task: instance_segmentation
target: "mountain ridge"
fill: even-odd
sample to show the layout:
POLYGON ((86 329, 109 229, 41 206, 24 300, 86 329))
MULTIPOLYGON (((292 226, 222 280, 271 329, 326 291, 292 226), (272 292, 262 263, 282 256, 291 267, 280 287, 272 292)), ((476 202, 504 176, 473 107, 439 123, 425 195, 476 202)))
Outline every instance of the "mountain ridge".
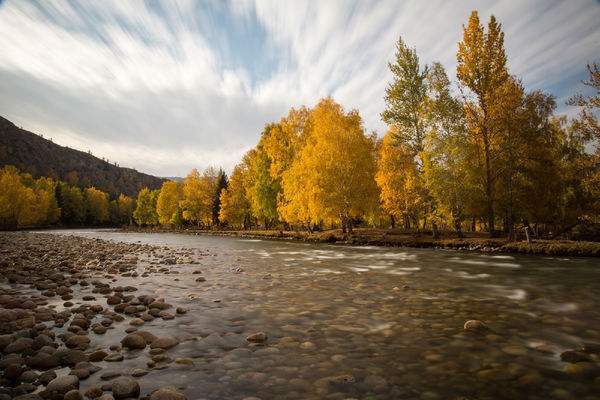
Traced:
POLYGON ((144 186, 153 189, 159 188, 166 179, 141 172, 131 168, 117 166, 88 153, 57 144, 34 133, 18 127, 6 118, 0 116, 0 167, 7 165, 13 165, 22 171, 31 173, 34 177, 47 176, 65 181, 71 184, 82 187, 93 186, 109 193, 113 198, 122 193, 134 197, 144 186))

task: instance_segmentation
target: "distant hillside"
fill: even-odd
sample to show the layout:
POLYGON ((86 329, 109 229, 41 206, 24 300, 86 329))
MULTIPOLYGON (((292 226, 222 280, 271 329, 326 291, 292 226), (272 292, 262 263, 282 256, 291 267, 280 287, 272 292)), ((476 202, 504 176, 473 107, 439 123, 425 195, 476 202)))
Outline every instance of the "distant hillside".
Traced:
POLYGON ((113 198, 121 192, 134 197, 140 189, 144 187, 155 189, 162 185, 163 179, 128 168, 119 167, 87 153, 61 146, 28 131, 19 128, 7 119, 0 117, 0 167, 7 165, 14 165, 22 171, 28 172, 35 176, 49 176, 63 180, 81 187, 94 186, 109 193, 113 198))

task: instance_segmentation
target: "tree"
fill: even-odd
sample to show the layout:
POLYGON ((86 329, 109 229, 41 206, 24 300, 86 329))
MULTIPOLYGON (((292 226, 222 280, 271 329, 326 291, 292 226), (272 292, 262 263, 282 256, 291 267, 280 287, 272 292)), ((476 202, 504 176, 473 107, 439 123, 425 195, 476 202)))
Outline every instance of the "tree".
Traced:
MULTIPOLYGON (((272 222, 276 221, 279 217, 277 210, 277 197, 281 189, 279 181, 273 178, 270 174, 270 167, 271 161, 263 147, 260 141, 256 148, 249 155, 249 169, 246 178, 246 195, 250 203, 253 216, 257 219, 264 221, 264 226, 267 230, 272 222)), ((272 127, 266 126, 265 132, 269 131, 272 127)))
POLYGON ((86 215, 88 223, 95 224, 101 224, 107 222, 109 219, 109 201, 108 194, 93 187, 89 187, 84 190, 84 194, 86 210, 86 215))
POLYGON ((39 204, 47 203, 46 209, 43 213, 45 214, 45 222, 48 224, 55 224, 60 220, 61 212, 56 197, 56 188, 59 182, 47 177, 40 177, 35 182, 35 189, 37 196, 43 199, 39 204))
POLYGON ((157 199, 156 210, 159 223, 163 225, 174 224, 174 219, 179 209, 179 203, 182 197, 182 191, 180 185, 174 181, 167 181, 163 183, 157 199))
POLYGON ((480 23, 477 11, 473 11, 466 26, 463 30, 463 39, 459 44, 457 55, 457 76, 463 88, 468 90, 474 95, 474 99, 468 100, 466 104, 468 120, 470 124, 469 132, 473 135, 482 150, 484 159, 483 166, 485 172, 484 183, 487 206, 487 216, 489 233, 493 236, 495 231, 494 218, 494 175, 493 154, 495 149, 494 144, 497 133, 490 124, 490 111, 491 103, 495 101, 500 87, 505 83, 508 77, 504 47, 504 35, 499 24, 493 15, 490 18, 486 32, 480 23))
POLYGON ((135 207, 135 203, 134 199, 124 194, 120 194, 117 201, 118 205, 119 222, 122 224, 127 224, 131 225, 133 221, 133 212, 135 207))
POLYGON ((381 115, 383 120, 388 124, 395 126, 394 135, 399 142, 404 143, 414 156, 418 155, 423 149, 423 140, 426 127, 425 122, 427 91, 426 79, 428 72, 428 66, 421 67, 416 49, 408 47, 400 37, 396 45, 395 62, 388 65, 393 74, 393 82, 387 87, 385 96, 386 108, 381 115))
POLYGON ((183 193, 183 198, 180 204, 183 212, 182 216, 187 221, 195 223, 199 226, 210 227, 212 222, 212 210, 214 194, 216 189, 218 176, 218 171, 212 167, 208 167, 202 175, 194 168, 184 180, 182 187, 183 193))
POLYGON ((61 211, 61 220, 67 224, 81 224, 84 222, 86 210, 84 197, 82 192, 77 186, 71 186, 64 182, 60 182, 57 187, 56 193, 57 201, 61 211))
POLYGON ((156 211, 156 207, 159 190, 151 191, 147 188, 143 188, 138 194, 136 203, 136 207, 133 213, 133 217, 136 223, 141 226, 152 226, 158 224, 158 216, 156 211))
POLYGON ((360 115, 354 110, 347 113, 331 97, 320 101, 311 112, 313 126, 299 155, 290 169, 283 174, 283 193, 280 205, 282 216, 289 224, 299 219, 296 215, 312 224, 324 223, 329 224, 340 223, 344 231, 352 229, 352 221, 373 211, 376 205, 377 189, 374 181, 375 169, 375 138, 365 136, 360 115))
POLYGON ((418 169, 411 150, 404 144, 397 144, 395 128, 393 126, 385 135, 379 152, 377 172, 375 178, 380 190, 380 199, 383 210, 391 216, 393 227, 396 220, 402 220, 406 229, 411 228, 411 221, 417 221, 418 212, 422 206, 422 195, 419 191, 419 181, 418 169))
POLYGON ((219 169, 217 181, 214 191, 212 205, 212 225, 219 225, 219 217, 221 206, 221 194, 223 190, 227 188, 228 184, 227 174, 221 169, 219 169))
POLYGON ((235 166, 227 187, 221 191, 220 198, 220 202, 221 206, 219 212, 219 219, 221 223, 226 223, 232 226, 246 229, 250 222, 251 215, 250 204, 246 196, 246 190, 244 185, 245 181, 245 176, 248 172, 247 157, 244 157, 241 163, 235 166))

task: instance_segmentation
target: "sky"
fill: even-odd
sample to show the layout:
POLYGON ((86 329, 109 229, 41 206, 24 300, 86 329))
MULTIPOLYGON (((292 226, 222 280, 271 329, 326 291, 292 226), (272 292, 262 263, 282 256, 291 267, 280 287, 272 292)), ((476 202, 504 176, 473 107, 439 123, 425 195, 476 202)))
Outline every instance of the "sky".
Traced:
POLYGON ((455 82, 456 47, 470 12, 476 8, 485 22, 493 13, 503 25, 510 72, 520 78, 528 90, 542 89, 556 96, 559 112, 575 116, 576 110, 564 104, 568 97, 585 89, 580 81, 586 78, 586 63, 600 62, 600 2, 591 0, 549 1, 453 1, 439 0, 417 1, 318 0, 230 1, 50 1, 0 0, 0 115, 27 129, 63 144, 157 176, 185 176, 193 167, 222 166, 229 172, 247 150, 255 145, 265 124, 277 121, 292 107, 313 106, 322 97, 331 96, 347 109, 357 108, 363 118, 365 130, 383 135, 387 126, 380 120, 385 89, 391 78, 387 63, 393 59, 395 43, 400 35, 408 45, 415 47, 423 63, 441 62, 455 82))

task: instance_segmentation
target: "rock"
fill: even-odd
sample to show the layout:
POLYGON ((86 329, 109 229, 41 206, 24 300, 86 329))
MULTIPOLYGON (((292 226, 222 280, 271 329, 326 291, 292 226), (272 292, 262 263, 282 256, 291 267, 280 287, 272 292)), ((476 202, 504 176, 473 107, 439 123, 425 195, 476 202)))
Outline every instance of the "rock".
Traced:
POLYGON ((32 371, 25 371, 19 376, 18 380, 21 382, 27 383, 31 383, 35 382, 38 378, 39 376, 36 372, 32 371))
POLYGON ((124 348, 133 349, 144 349, 146 346, 146 341, 144 337, 136 333, 131 333, 133 334, 129 334, 122 339, 121 343, 124 348))
POLYGON ((581 352, 570 350, 560 353, 560 357, 562 361, 573 363, 581 362, 586 361, 591 361, 590 357, 586 354, 581 352))
POLYGON ((464 330, 470 332, 479 333, 483 333, 489 331, 489 327, 483 322, 479 320, 469 320, 465 322, 464 326, 464 330))
POLYGON ((34 342, 32 338, 27 338, 21 337, 23 338, 19 338, 6 346, 4 350, 5 353, 21 353, 27 349, 31 348, 34 342))
POLYGON ((263 343, 267 340, 267 336, 266 333, 262 332, 257 332, 259 333, 254 333, 246 337, 246 339, 248 342, 257 343, 263 343))
POLYGON ((137 381, 132 378, 128 377, 119 377, 112 381, 112 394, 115 399, 132 398, 137 398, 140 393, 140 387, 137 381))
POLYGON ((63 394, 63 395, 72 390, 78 390, 79 386, 79 378, 73 375, 64 375, 66 376, 61 376, 54 379, 47 385, 46 390, 51 393, 54 392, 59 394, 63 394))
POLYGON ((108 353, 102 350, 97 350, 90 354, 89 355, 89 361, 94 362, 102 361, 108 354, 108 353))
POLYGON ((99 384, 92 386, 86 390, 85 395, 85 397, 92 399, 95 399, 100 397, 103 393, 102 387, 99 384))
POLYGON ((79 391, 80 390, 71 390, 65 394, 63 400, 83 400, 83 397, 79 391))
POLYGON ((37 354, 27 360, 27 365, 33 368, 42 370, 46 370, 57 367, 59 364, 59 359, 57 355, 40 352, 37 353, 37 354))
POLYGON ((116 362, 123 361, 124 357, 121 353, 112 353, 104 358, 104 361, 109 362, 116 362))
POLYGON ((151 349, 159 348, 164 349, 169 349, 175 346, 179 343, 177 339, 170 337, 162 337, 154 340, 150 345, 151 349))
POLYGON ((592 379, 595 377, 600 376, 600 367, 593 363, 589 362, 580 362, 576 363, 571 363, 566 366, 563 371, 567 374, 580 379, 592 379))
POLYGON ((150 400, 187 400, 186 396, 182 393, 173 388, 162 388, 154 391, 150 396, 150 400))
POLYGON ((148 372, 148 371, 143 369, 137 368, 132 371, 131 376, 135 377, 139 377, 144 376, 149 373, 148 372))
POLYGON ((85 349, 89 346, 90 342, 90 341, 89 337, 82 335, 74 335, 68 338, 65 344, 68 348, 75 349, 83 350, 85 349))
POLYGON ((38 382, 39 382, 44 385, 48 385, 51 381, 57 377, 56 372, 54 371, 49 371, 42 373, 38 378, 38 382))

